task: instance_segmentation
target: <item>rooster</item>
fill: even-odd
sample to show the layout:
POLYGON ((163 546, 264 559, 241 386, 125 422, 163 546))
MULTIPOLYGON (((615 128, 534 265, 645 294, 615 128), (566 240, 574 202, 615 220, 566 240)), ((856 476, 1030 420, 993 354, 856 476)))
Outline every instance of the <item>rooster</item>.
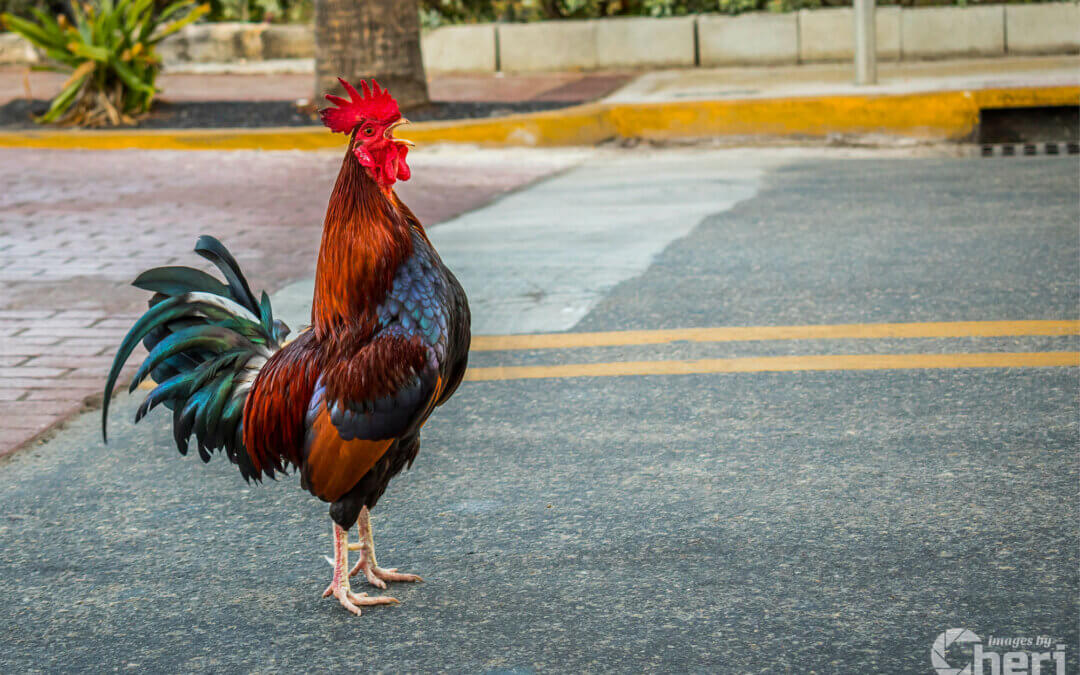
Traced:
POLYGON ((185 456, 192 433, 202 461, 222 449, 246 480, 258 480, 298 468, 301 486, 330 505, 334 554, 332 580, 322 597, 332 597, 356 616, 363 606, 397 603, 396 598, 352 592, 348 579, 362 571, 368 583, 385 590, 387 582, 421 581, 419 576, 377 566, 370 514, 392 478, 417 458, 421 428, 431 413, 455 392, 466 370, 470 333, 470 314, 465 293, 452 273, 445 267, 414 214, 396 195, 393 184, 411 177, 406 159, 411 143, 394 135, 395 128, 406 123, 395 100, 374 81, 361 83, 362 93, 341 79, 350 99, 327 95, 334 105, 320 112, 328 129, 349 135, 349 145, 328 204, 318 258, 310 327, 286 344, 287 326, 273 318, 268 295, 254 296, 234 257, 216 238, 201 236, 194 250, 217 266, 227 282, 190 267, 163 267, 147 271, 134 280, 134 286, 154 293, 148 311, 136 322, 122 342, 108 376, 102 418, 104 436, 110 396, 125 362, 141 341, 150 352, 133 377, 129 392, 150 376, 156 384, 136 411, 136 423, 159 403, 172 410, 174 441, 185 456), (347 534, 355 523, 359 542, 350 545, 347 534), (349 570, 348 551, 358 551, 359 561, 349 570))

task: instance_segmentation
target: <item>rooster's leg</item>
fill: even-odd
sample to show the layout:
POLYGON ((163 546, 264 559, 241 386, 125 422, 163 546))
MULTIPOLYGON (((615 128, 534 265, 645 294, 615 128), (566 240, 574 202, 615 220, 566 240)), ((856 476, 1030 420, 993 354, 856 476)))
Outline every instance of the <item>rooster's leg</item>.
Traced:
POLYGON ((401 573, 397 572, 397 568, 384 569, 377 566, 374 545, 372 528, 370 522, 370 514, 366 505, 361 511, 358 519, 359 543, 349 546, 349 550, 359 551, 359 559, 349 574, 350 577, 363 571, 369 583, 381 589, 386 589, 386 582, 411 582, 422 581, 421 577, 415 574, 401 573))
POLYGON ((323 593, 323 597, 328 597, 332 595, 337 598, 341 605, 351 612, 359 616, 361 612, 360 607, 373 605, 399 603, 395 598, 383 596, 370 597, 365 593, 356 594, 351 591, 349 583, 349 575, 346 575, 348 551, 349 547, 347 540, 348 536, 347 531, 334 522, 333 530, 334 548, 334 570, 332 582, 323 593))

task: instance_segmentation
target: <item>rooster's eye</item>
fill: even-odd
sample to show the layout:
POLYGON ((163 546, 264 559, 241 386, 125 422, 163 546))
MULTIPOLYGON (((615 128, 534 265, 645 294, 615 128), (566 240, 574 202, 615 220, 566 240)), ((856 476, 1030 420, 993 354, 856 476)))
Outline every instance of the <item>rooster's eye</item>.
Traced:
POLYGON ((369 125, 368 126, 363 127, 362 132, 365 136, 369 136, 369 137, 373 135, 375 131, 373 127, 369 125))

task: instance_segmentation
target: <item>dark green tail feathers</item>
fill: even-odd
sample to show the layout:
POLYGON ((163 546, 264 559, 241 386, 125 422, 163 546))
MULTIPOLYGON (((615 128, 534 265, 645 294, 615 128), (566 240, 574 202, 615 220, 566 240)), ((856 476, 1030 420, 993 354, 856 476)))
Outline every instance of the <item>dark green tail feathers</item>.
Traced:
POLYGON ((174 412, 174 438, 180 452, 186 455, 190 437, 194 432, 200 457, 208 462, 213 451, 223 448, 247 479, 257 477, 242 446, 242 419, 245 397, 261 366, 275 353, 290 330, 282 321, 273 319, 269 297, 264 292, 257 301, 235 259, 218 239, 204 235, 196 243, 195 252, 212 262, 224 274, 226 284, 200 270, 184 267, 164 267, 148 270, 136 278, 132 285, 154 293, 148 311, 136 322, 121 343, 106 381, 102 418, 103 439, 107 439, 105 426, 111 397, 122 367, 141 341, 149 353, 137 371, 128 389, 131 393, 149 376, 157 384, 137 410, 135 422, 161 403, 174 412))

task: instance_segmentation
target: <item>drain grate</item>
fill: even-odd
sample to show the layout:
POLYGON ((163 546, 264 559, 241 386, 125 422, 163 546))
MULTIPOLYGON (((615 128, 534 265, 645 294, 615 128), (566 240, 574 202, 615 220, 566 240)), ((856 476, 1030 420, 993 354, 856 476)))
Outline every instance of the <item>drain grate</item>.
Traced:
POLYGON ((1051 155, 1080 155, 1080 142, 1070 141, 1066 142, 1050 142, 1011 144, 982 144, 981 155, 985 157, 1005 157, 1051 155))

